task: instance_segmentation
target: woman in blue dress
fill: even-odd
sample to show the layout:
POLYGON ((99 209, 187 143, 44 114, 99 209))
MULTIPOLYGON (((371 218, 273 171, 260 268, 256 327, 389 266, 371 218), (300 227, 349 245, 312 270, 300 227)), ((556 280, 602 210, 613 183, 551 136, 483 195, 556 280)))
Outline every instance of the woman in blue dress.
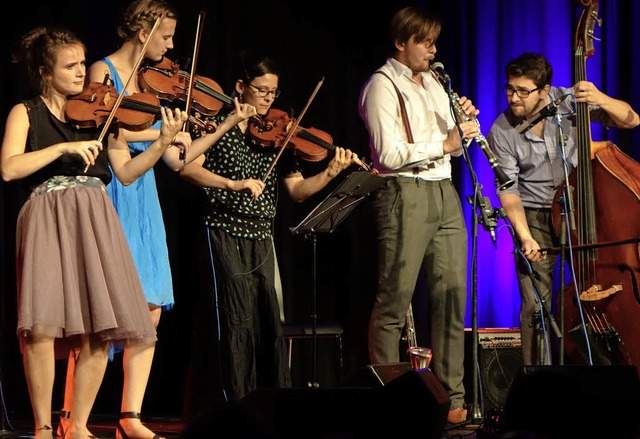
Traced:
MULTIPOLYGON (((158 326, 162 310, 170 310, 174 305, 173 289, 165 229, 155 178, 154 170, 150 169, 131 185, 124 186, 114 180, 107 188, 124 229, 143 288, 154 325, 158 326)), ((157 19, 162 15, 161 20, 146 47, 145 58, 154 62, 160 61, 173 46, 173 38, 177 23, 176 13, 173 7, 163 0, 136 0, 125 9, 117 33, 122 42, 121 46, 113 53, 92 64, 89 70, 89 81, 103 83, 106 74, 119 94, 127 84, 126 95, 143 92, 138 85, 137 75, 129 80, 157 19)), ((115 433, 118 439, 159 438, 141 422, 140 414, 155 350, 155 345, 123 349, 123 390, 119 422, 115 433)), ((188 151, 192 139, 188 132, 179 132, 173 140, 172 146, 165 151, 162 160, 173 170, 178 170, 191 160, 201 154, 204 150, 188 151), (186 156, 181 161, 180 154, 181 147, 186 149, 186 156)), ((132 156, 142 153, 158 138, 160 123, 158 122, 146 130, 134 132, 128 130, 124 133, 132 156)), ((69 413, 69 403, 73 397, 73 390, 67 385, 59 432, 63 433, 69 413)), ((70 357, 67 372, 67 384, 72 376, 75 359, 70 357)), ((119 350, 110 350, 110 358, 119 350)))

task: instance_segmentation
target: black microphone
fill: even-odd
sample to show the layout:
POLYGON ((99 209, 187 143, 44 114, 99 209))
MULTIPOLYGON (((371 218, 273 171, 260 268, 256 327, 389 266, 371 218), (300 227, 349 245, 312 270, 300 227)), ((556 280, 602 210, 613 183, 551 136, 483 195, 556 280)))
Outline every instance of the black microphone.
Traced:
MULTIPOLYGON (((478 223, 483 226, 484 229, 489 232, 494 246, 497 246, 497 240, 495 232, 497 225, 497 218, 500 214, 503 218, 507 216, 502 208, 493 209, 489 198, 484 196, 479 192, 476 197, 477 203, 477 207, 479 208, 478 223), (504 216, 502 216, 503 212, 504 216)), ((467 200, 469 204, 474 205, 474 198, 468 195, 467 200)))
POLYGON ((446 89, 450 83, 451 82, 450 77, 446 72, 444 68, 444 65, 440 62, 433 62, 430 67, 431 69, 435 74, 437 78, 443 85, 446 89))
POLYGON ((497 226, 497 221, 494 210, 492 209, 491 204, 489 198, 480 196, 479 200, 479 204, 480 214, 479 223, 483 226, 485 230, 489 231, 493 244, 496 245, 496 238, 495 229, 497 226))
POLYGON ((550 103, 543 108, 537 113, 520 124, 517 128, 519 134, 523 134, 543 119, 548 117, 555 116, 557 113, 560 103, 569 95, 565 94, 550 103))

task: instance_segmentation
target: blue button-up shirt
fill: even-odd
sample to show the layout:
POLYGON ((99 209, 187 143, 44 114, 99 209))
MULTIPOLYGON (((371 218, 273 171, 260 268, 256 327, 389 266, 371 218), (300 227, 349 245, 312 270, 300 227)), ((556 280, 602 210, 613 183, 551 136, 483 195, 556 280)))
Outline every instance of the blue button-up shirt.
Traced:
MULTIPOLYGON (((536 136, 531 129, 520 135, 516 127, 524 120, 513 115, 510 109, 506 109, 493 123, 487 137, 490 146, 500 167, 515 182, 510 188, 496 191, 499 194, 518 193, 524 207, 535 208, 551 208, 553 203, 556 191, 565 179, 565 173, 562 149, 563 133, 565 137, 565 154, 568 174, 574 169, 577 163, 578 153, 576 142, 576 119, 574 109, 573 88, 551 87, 548 98, 547 104, 566 94, 571 94, 561 102, 558 112, 560 125, 556 122, 558 118, 548 119, 544 126, 543 139, 536 136)), ((605 111, 595 106, 590 106, 590 119, 611 126, 610 118, 605 111)))

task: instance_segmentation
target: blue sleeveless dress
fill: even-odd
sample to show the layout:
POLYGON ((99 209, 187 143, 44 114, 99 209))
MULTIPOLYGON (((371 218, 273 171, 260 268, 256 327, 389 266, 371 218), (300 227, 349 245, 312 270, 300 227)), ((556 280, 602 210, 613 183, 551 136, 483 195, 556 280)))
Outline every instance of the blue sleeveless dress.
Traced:
MULTIPOLYGON (((174 302, 172 280, 165 229, 153 167, 129 186, 124 186, 114 177, 107 187, 107 191, 112 200, 123 226, 143 288, 147 302, 159 306, 164 310, 172 309, 174 302)), ((118 93, 122 91, 124 85, 111 61, 106 57, 101 60, 109 66, 111 78, 118 93)), ((131 155, 134 156, 144 151, 152 142, 134 142, 128 144, 131 155)), ((162 122, 158 121, 151 127, 159 129, 162 122)))

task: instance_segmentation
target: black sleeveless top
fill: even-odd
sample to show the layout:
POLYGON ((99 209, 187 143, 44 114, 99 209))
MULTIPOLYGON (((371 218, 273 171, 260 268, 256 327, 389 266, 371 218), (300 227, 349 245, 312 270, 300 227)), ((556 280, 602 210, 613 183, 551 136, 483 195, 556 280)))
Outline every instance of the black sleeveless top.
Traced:
MULTIPOLYGON (((101 130, 97 128, 78 129, 67 123, 62 122, 51 113, 41 97, 39 96, 23 102, 27 109, 30 123, 25 153, 44 149, 58 143, 96 139, 98 138, 101 130)), ((54 176, 90 176, 100 178, 106 186, 113 179, 108 164, 107 148, 106 144, 99 154, 94 165, 89 167, 86 173, 84 171, 86 164, 79 156, 63 155, 51 163, 22 180, 29 190, 54 176)))

